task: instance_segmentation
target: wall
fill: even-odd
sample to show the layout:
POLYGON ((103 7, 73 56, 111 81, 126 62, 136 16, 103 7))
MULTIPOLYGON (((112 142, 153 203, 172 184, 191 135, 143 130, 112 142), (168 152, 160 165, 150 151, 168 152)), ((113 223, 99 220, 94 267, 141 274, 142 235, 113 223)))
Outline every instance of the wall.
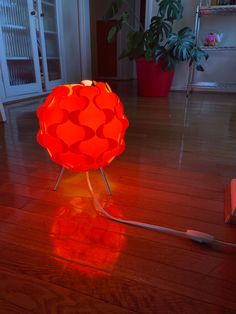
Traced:
POLYGON ((63 38, 62 44, 64 52, 65 62, 64 68, 65 70, 65 83, 77 83, 81 81, 80 45, 79 38, 78 12, 77 0, 69 0, 70 5, 68 5, 68 0, 62 0, 62 7, 63 29, 63 38))
MULTIPOLYGON (((205 70, 203 73, 197 72, 195 77, 196 81, 206 81, 235 82, 236 65, 235 58, 235 51, 229 52, 210 52, 208 61, 203 63, 205 70)), ((209 16, 201 18, 201 32, 199 37, 201 44, 205 35, 212 31, 216 31, 223 32, 224 35, 222 45, 227 45, 236 46, 236 36, 232 30, 235 28, 236 16, 216 16, 209 16)), ((175 31, 184 26, 188 26, 194 29, 196 8, 199 2, 198 0, 182 0, 182 2, 184 9, 183 19, 175 24, 175 31)), ((188 73, 188 65, 185 63, 179 63, 176 68, 175 75, 172 87, 173 90, 185 90, 186 88, 188 73)), ((157 4, 155 0, 150 0, 152 3, 152 14, 156 13, 157 4)))

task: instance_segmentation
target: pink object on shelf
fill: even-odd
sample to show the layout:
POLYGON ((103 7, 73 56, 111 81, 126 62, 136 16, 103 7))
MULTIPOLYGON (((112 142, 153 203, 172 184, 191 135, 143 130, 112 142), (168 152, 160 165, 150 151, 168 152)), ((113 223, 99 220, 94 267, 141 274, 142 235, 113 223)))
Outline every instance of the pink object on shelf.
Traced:
POLYGON ((215 46, 222 41, 223 35, 222 33, 216 33, 216 32, 214 33, 212 32, 210 33, 205 37, 204 42, 204 46, 215 46))

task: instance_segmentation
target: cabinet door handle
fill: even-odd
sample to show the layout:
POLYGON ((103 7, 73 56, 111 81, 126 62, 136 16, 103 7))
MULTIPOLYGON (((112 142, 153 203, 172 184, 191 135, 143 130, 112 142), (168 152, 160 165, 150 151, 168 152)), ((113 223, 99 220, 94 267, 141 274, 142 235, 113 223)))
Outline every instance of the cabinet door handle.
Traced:
POLYGON ((36 12, 34 10, 29 13, 33 16, 36 15, 36 12))

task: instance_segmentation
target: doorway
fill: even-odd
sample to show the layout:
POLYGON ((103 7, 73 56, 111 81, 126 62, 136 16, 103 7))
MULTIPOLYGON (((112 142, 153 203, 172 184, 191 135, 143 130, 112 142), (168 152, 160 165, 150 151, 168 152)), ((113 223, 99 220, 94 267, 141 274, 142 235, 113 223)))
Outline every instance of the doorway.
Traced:
MULTIPOLYGON (((136 77, 135 68, 135 62, 127 59, 119 59, 119 56, 125 47, 127 34, 129 30, 125 26, 121 31, 116 40, 111 45, 107 41, 107 35, 110 28, 116 21, 104 21, 103 16, 106 10, 111 3, 111 0, 102 0, 98 1, 94 0, 90 0, 90 16, 91 38, 92 71, 92 77, 97 80, 108 79, 123 80, 132 79, 136 77)), ((139 18, 143 25, 145 25, 145 20, 146 0, 129 0, 129 5, 139 18)), ((135 20, 133 20, 134 26, 135 24, 135 20)))

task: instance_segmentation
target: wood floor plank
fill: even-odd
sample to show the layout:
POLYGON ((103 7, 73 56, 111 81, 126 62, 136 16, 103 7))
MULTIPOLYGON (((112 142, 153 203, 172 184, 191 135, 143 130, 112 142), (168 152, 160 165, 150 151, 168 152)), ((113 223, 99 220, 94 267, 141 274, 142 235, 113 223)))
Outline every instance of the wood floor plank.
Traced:
MULTIPOLYGON (((142 188, 133 189, 129 186, 120 185, 116 192, 114 195, 114 200, 119 199, 119 200, 124 199, 124 195, 129 194, 130 204, 132 199, 137 201, 137 192, 138 194, 138 200, 143 203, 143 207, 145 208, 145 200, 147 202, 151 200, 157 204, 158 200, 164 200, 168 199, 168 203, 173 203, 173 207, 184 205, 188 205, 191 209, 192 202, 194 202, 194 207, 204 209, 210 206, 213 208, 217 207, 223 209, 223 202, 219 202, 211 199, 206 200, 178 194, 162 191, 157 191, 152 189, 142 188), (148 194, 148 201, 146 195, 148 194)), ((76 197, 78 193, 77 189, 70 189, 63 195, 59 192, 50 190, 46 187, 43 189, 35 189, 34 187, 17 184, 3 184, 0 188, 0 192, 9 192, 7 191, 12 190, 18 195, 31 198, 40 199, 51 201, 55 198, 55 196, 62 200, 62 199, 67 200, 71 197, 76 197)), ((211 231, 214 227, 211 227, 211 223, 206 223, 191 219, 176 217, 174 224, 183 230, 200 228, 204 232, 211 231)), ((221 229, 219 226, 215 226, 215 231, 214 234, 222 240, 226 240, 230 241, 230 233, 231 234, 235 235, 234 228, 232 228, 223 224, 221 229), (225 233, 226 229, 228 233, 225 233)), ((158 221, 160 222, 169 224, 173 220, 172 218, 175 213, 174 211, 172 215, 166 214, 158 214, 158 221)), ((88 196, 87 189, 81 189, 80 194, 88 196)), ((140 212, 132 212, 133 219, 136 219, 135 215, 141 213, 140 212)), ((169 227, 173 227, 172 223, 169 227)), ((233 237, 231 241, 235 241, 233 237)))
POLYGON ((0 205, 3 206, 7 206, 15 208, 21 208, 27 204, 31 199, 27 197, 25 197, 11 193, 5 192, 4 193, 0 193, 0 205))
MULTIPOLYGON (((130 249, 129 246, 139 248, 143 243, 138 240, 133 243, 129 243, 122 253, 114 267, 113 272, 118 273, 120 276, 155 286, 156 286, 156 279, 162 282, 161 286, 157 284, 157 287, 163 289, 176 287, 180 286, 182 291, 192 298, 197 294, 200 300, 218 305, 223 304, 231 309, 236 309, 236 305, 234 302, 234 286, 226 281, 220 280, 220 287, 221 285, 219 296, 216 290, 212 290, 210 294, 206 293, 209 288, 207 287, 203 294, 199 292, 199 286, 203 279, 206 281, 206 276, 216 267, 220 265, 221 261, 220 256, 211 258, 189 253, 179 252, 175 249, 152 246, 147 242, 143 244, 144 248, 135 251, 130 249), (175 262, 170 261, 166 259, 169 254, 175 262), (207 260, 208 268, 204 267, 204 260, 207 260), (224 291, 224 300, 221 301, 222 291, 224 291), (187 261, 190 268, 187 270, 185 265, 187 261), (202 258, 202 267, 200 261, 202 258), (165 284, 165 288, 163 286, 163 281, 165 284), (189 281, 185 281, 187 277, 189 281), (212 264, 209 263, 212 259, 212 264), (138 272, 138 277, 135 276, 138 272)), ((11 227, 15 223, 13 215, 7 215, 6 219, 12 223, 8 227, 15 232, 9 236, 9 229, 5 232, 1 232, 1 239, 5 241, 31 250, 35 248, 42 253, 46 253, 55 257, 55 253, 53 253, 51 244, 48 237, 50 232, 49 227, 50 223, 49 219, 42 216, 41 221, 39 215, 28 213, 28 215, 23 211, 21 211, 23 216, 21 218, 17 209, 17 219, 21 221, 21 226, 11 227), (32 238, 31 234, 35 235, 32 238)), ((86 267, 86 259, 81 258, 80 260, 71 260, 72 264, 74 262, 81 264, 86 267)), ((218 280, 212 276, 210 281, 208 277, 210 287, 214 287, 218 280)), ((100 264, 97 268, 96 263, 92 266, 101 271, 108 271, 102 268, 100 264)), ((75 234, 75 241, 79 243, 75 234)), ((5 228, 8 226, 5 222, 5 228)), ((2 215, 1 219, 5 219, 2 215)), ((1 212, 3 214, 3 207, 1 212)))
MULTIPOLYGON (((196 253, 188 251, 187 250, 173 247, 166 247, 161 243, 145 239, 137 238, 134 231, 132 236, 125 233, 125 228, 115 230, 115 232, 122 231, 126 238, 126 244, 121 253, 139 257, 140 258, 145 256, 148 260, 162 263, 166 265, 171 265, 181 269, 199 273, 208 274, 214 269, 222 263, 222 259, 220 255, 216 256, 208 256, 207 258, 208 264, 205 263, 206 258, 205 254, 196 253), (187 259, 190 263, 185 263, 187 259)), ((47 252, 51 252, 52 246, 49 241, 50 237, 57 237, 61 235, 54 235, 52 229, 53 224, 57 218, 58 211, 52 211, 51 217, 45 216, 40 213, 39 214, 35 214, 4 207, 0 207, 0 222, 5 224, 5 228, 9 227, 15 230, 16 234, 10 237, 2 227, 1 237, 3 239, 15 241, 16 244, 26 245, 30 248, 29 243, 31 243, 31 248, 35 247, 37 244, 46 249, 47 252), (22 221, 19 227, 18 225, 18 221, 22 221), (30 237, 31 232, 35 237, 30 237)), ((76 232, 80 233, 80 214, 76 218, 76 212, 73 216, 75 232, 67 234, 71 239, 78 242, 79 240, 76 232)), ((115 223, 107 225, 97 225, 100 230, 106 231, 107 226, 112 227, 115 223)), ((69 215, 62 216, 63 219, 68 219, 69 215)), ((104 222, 106 222, 106 218, 101 218, 104 222)), ((112 231, 110 231, 110 235, 112 236, 112 231)))
POLYGON ((96 275, 96 270, 90 271, 90 276, 86 276, 86 268, 77 268, 77 275, 75 272, 75 267, 69 263, 65 266, 61 265, 56 260, 40 254, 34 254, 34 251, 28 250, 12 245, 8 246, 1 242, 0 246, 3 250, 5 259, 0 262, 0 270, 9 269, 9 265, 12 273, 19 272, 26 278, 34 277, 43 282, 52 283, 68 289, 78 290, 83 294, 92 296, 97 299, 141 313, 145 313, 172 312, 173 308, 178 313, 186 313, 194 312, 197 306, 199 313, 234 313, 230 308, 214 305, 210 303, 200 301, 194 298, 188 298, 180 293, 176 294, 170 291, 161 289, 151 285, 141 282, 112 274, 106 277, 103 273, 96 275), (10 265, 6 262, 10 255, 12 256, 10 265), (77 276, 79 274, 84 272, 84 275, 77 276))
MULTIPOLYGON (((47 153, 36 141, 38 122, 35 112, 42 100, 33 100, 7 106, 8 122, 0 126, 0 313, 11 313, 126 313, 194 313, 205 314, 236 313, 236 259, 234 250, 217 246, 212 247, 200 246, 193 242, 153 231, 118 224, 96 215, 92 205, 84 174, 66 171, 56 191, 52 189, 61 167, 53 163, 47 153)), ((186 107, 185 95, 181 93, 171 93, 168 98, 145 98, 136 96, 136 88, 133 82, 113 82, 112 86, 121 96, 130 125, 127 131, 125 152, 111 163, 105 170, 114 194, 109 198, 103 181, 98 171, 91 172, 91 179, 98 197, 109 212, 123 218, 136 220, 182 230, 193 229, 210 233, 220 240, 236 242, 236 227, 224 223, 224 187, 236 174, 236 156, 235 95, 194 94, 186 107)))
MULTIPOLYGON (((188 251, 195 251, 193 252, 209 255, 209 248, 204 246, 200 246, 192 242, 186 241, 185 240, 169 236, 168 235, 151 231, 147 234, 146 230, 134 228, 126 226, 126 235, 132 237, 134 236, 140 239, 154 242, 161 243, 166 246, 184 249, 188 251)), ((24 206, 23 210, 42 215, 50 217, 62 205, 60 200, 55 199, 51 202, 40 200, 31 200, 24 206)), ((86 207, 89 211, 94 209, 92 205, 88 198, 80 197, 76 197, 75 199, 71 200, 67 203, 63 201, 63 206, 67 206, 70 208, 78 208, 83 209, 86 207)), ((218 256, 219 252, 212 250, 210 255, 218 256)), ((170 203, 165 204, 165 209, 171 210, 170 203)), ((121 209, 123 210, 127 207, 122 203, 121 209)), ((110 203, 113 207, 113 200, 110 200, 110 203)), ((135 207, 135 211, 140 209, 137 207, 135 207)), ((127 206, 130 210, 132 207, 127 206)), ((105 208, 109 209, 109 205, 105 208)), ((221 215, 221 221, 222 219, 222 213, 221 215)), ((133 212, 131 210, 131 215, 133 212)), ((180 210, 178 207, 178 211, 180 210)))
POLYGON ((51 283, 49 284, 45 281, 43 281, 27 276, 4 271, 0 270, 0 278, 2 285, 0 286, 1 298, 8 303, 12 304, 22 309, 22 311, 41 314, 42 313, 82 313, 92 312, 97 313, 105 313, 103 312, 112 313, 133 313, 135 312, 100 301, 80 293, 69 290, 51 283))

